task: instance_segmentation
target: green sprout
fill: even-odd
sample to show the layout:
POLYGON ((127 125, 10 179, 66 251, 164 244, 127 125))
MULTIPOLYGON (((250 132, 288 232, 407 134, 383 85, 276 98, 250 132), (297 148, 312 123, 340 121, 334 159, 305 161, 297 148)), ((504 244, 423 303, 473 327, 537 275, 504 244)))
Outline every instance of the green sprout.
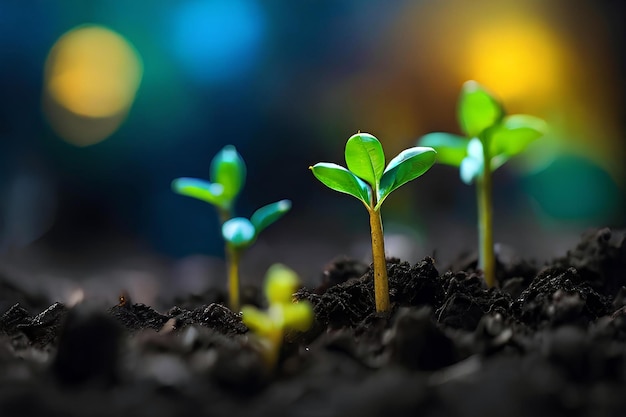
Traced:
POLYGON ((460 179, 467 184, 476 183, 478 215, 479 253, 479 261, 478 266, 483 272, 486 283, 490 287, 495 284, 495 262, 492 223, 492 172, 501 166, 512 157, 524 151, 530 143, 542 136, 546 130, 546 122, 536 117, 522 114, 506 115, 502 105, 483 87, 475 81, 466 81, 462 87, 458 106, 458 119, 461 129, 465 136, 437 132, 428 134, 418 140, 418 145, 434 147, 438 154, 438 162, 460 168, 460 179))
POLYGON ((260 310, 253 306, 242 306, 242 319, 244 324, 256 334, 265 363, 272 369, 276 363, 278 358, 285 331, 290 329, 300 331, 307 331, 313 322, 313 309, 310 303, 306 301, 293 302, 292 297, 298 286, 298 278, 296 272, 281 264, 274 264, 267 271, 265 283, 265 293, 269 305, 266 311, 260 310))
POLYGON ((228 262, 229 305, 233 311, 237 311, 240 305, 239 296, 239 267, 241 256, 244 250, 254 243, 260 232, 276 221, 291 209, 291 200, 281 200, 262 207, 254 212, 250 219, 242 217, 237 217, 230 219, 223 223, 222 228, 222 235, 226 243, 229 261, 228 262))
POLYGON ((253 243, 260 232, 279 218, 291 208, 291 201, 283 200, 263 207, 255 212, 250 220, 243 218, 233 218, 235 200, 243 187, 246 177, 246 166, 243 159, 232 145, 227 145, 212 159, 210 167, 210 181, 194 178, 181 177, 172 181, 172 188, 174 192, 210 203, 216 207, 222 226, 222 234, 225 240, 225 250, 228 266, 229 307, 235 311, 239 310, 239 263, 242 251, 253 243))
POLYGON ((348 139, 345 149, 345 158, 348 169, 333 163, 318 163, 310 168, 317 179, 333 190, 354 196, 364 204, 369 213, 371 233, 376 312, 384 312, 389 310, 389 296, 382 221, 380 211, 381 205, 391 192, 408 182, 422 175, 434 164, 436 156, 435 149, 428 147, 414 147, 404 150, 389 162, 385 169, 385 158, 382 146, 378 139, 368 133, 357 133, 348 139))

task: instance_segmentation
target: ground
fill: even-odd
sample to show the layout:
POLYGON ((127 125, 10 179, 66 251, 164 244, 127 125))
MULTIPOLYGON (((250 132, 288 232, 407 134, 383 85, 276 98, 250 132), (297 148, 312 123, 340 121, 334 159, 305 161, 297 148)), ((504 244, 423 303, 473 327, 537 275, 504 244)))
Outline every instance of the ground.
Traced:
MULTIPOLYGON (((273 416, 394 415, 447 416, 621 416, 626 406, 626 243, 626 231, 603 229, 588 233, 567 255, 541 266, 525 260, 497 264, 497 287, 487 289, 471 257, 448 271, 439 271, 430 257, 412 265, 397 259, 388 259, 392 311, 381 315, 374 311, 372 272, 367 264, 340 257, 325 270, 318 288, 300 288, 294 298, 311 302, 315 312, 314 326, 305 333, 287 333, 278 366, 269 370, 260 357, 257 342, 238 316, 220 303, 225 295, 214 288, 201 296, 189 297, 164 312, 133 301, 127 294, 120 297, 118 304, 103 309, 83 302, 71 307, 56 302, 42 311, 30 311, 44 301, 5 280, 1 281, 0 304, 8 307, 0 313, 0 404, 1 416, 164 416, 269 415, 273 416)), ((263 305, 258 291, 252 291, 246 301, 263 305)))

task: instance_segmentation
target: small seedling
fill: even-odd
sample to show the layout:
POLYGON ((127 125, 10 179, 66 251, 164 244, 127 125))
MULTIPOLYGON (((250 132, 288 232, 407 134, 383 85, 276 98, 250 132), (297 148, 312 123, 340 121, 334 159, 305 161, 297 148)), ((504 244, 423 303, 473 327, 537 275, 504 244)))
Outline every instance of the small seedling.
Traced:
POLYGON ((530 143, 542 136, 547 129, 544 121, 533 116, 519 114, 506 116, 502 105, 483 87, 475 81, 467 81, 462 88, 459 101, 457 118, 464 136, 438 132, 427 134, 418 140, 419 145, 433 147, 438 153, 438 162, 459 167, 461 180, 467 184, 476 183, 478 215, 479 247, 479 267, 483 272, 486 283, 490 288, 495 282, 495 263, 492 224, 492 172, 514 156, 524 151, 530 143))
POLYGON ((268 269, 265 282, 265 293, 268 303, 267 311, 260 310, 253 306, 242 306, 242 322, 256 334, 261 347, 264 360, 269 369, 273 369, 278 358, 285 331, 288 330, 307 331, 313 321, 313 309, 310 303, 306 301, 293 302, 292 298, 298 286, 298 277, 294 271, 281 264, 274 264, 268 269))
POLYGON ((354 196, 364 204, 369 214, 371 231, 376 311, 384 312, 389 310, 389 295, 382 222, 380 211, 381 205, 391 192, 406 183, 422 175, 434 164, 436 156, 435 149, 428 147, 413 147, 403 151, 389 162, 385 169, 385 158, 382 146, 376 137, 366 133, 357 133, 348 139, 345 149, 345 158, 348 169, 333 163, 318 163, 310 168, 317 179, 333 190, 354 196))
POLYGON ((230 219, 223 223, 222 228, 222 235, 226 243, 228 256, 228 267, 229 305, 233 311, 238 311, 240 303, 239 290, 239 266, 242 253, 251 245, 254 243, 260 232, 276 221, 291 209, 291 200, 281 200, 262 207, 254 212, 250 219, 242 217, 237 217, 230 219))
POLYGON ((262 207, 254 213, 250 220, 243 218, 233 218, 235 200, 243 187, 246 177, 246 166, 243 159, 232 145, 227 145, 212 159, 210 167, 210 181, 194 178, 178 178, 172 181, 172 189, 177 193, 207 202, 215 206, 222 224, 222 234, 225 240, 225 250, 228 266, 229 307, 234 311, 239 311, 239 263, 242 251, 253 243, 260 232, 279 218, 290 209, 292 203, 288 200, 284 200, 262 207))

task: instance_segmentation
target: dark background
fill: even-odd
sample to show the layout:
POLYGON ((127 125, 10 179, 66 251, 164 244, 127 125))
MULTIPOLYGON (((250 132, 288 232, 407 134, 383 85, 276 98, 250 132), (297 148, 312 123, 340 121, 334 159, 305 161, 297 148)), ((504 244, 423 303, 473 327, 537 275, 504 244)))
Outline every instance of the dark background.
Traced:
MULTIPOLYGON (((221 269, 222 244, 214 209, 205 203, 171 193, 170 182, 180 176, 207 178, 211 159, 225 144, 234 144, 247 163, 249 177, 237 205, 237 215, 247 216, 264 204, 284 198, 293 200, 293 210, 265 232, 244 260, 244 275, 258 276, 273 261, 287 262, 307 279, 315 279, 324 263, 340 253, 367 259, 369 232, 366 212, 358 201, 327 189, 313 178, 307 167, 322 160, 343 164, 343 147, 348 137, 360 129, 379 137, 389 159, 430 131, 459 132, 455 112, 459 88, 465 80, 476 79, 497 94, 511 113, 524 112, 545 118, 552 130, 524 156, 495 172, 495 239, 522 255, 544 260, 563 253, 587 227, 623 227, 626 223, 625 198, 624 46, 623 9, 620 1, 563 0, 543 1, 297 1, 213 0, 177 1, 4 1, 0 3, 0 245, 5 273, 56 267, 93 271, 95 265, 125 261, 135 276, 146 269, 156 272, 155 259, 177 271, 167 275, 202 276, 198 271, 221 269), (54 62, 53 47, 65 33, 83 24, 97 24, 121 36, 140 62, 141 80, 125 106, 105 116, 81 116, 51 93, 51 79, 45 68, 54 62)), ((414 262, 429 254, 444 264, 463 251, 473 251, 476 242, 474 189, 461 183, 454 169, 436 165, 431 171, 395 192, 383 208, 388 254, 414 262)), ((106 62, 117 57, 95 41, 92 46, 106 62)), ((103 69, 86 85, 106 84, 97 77, 113 77, 103 69)), ((79 82, 71 79, 65 88, 72 93, 80 92, 79 82)), ((151 271, 138 280, 150 281, 151 271)))

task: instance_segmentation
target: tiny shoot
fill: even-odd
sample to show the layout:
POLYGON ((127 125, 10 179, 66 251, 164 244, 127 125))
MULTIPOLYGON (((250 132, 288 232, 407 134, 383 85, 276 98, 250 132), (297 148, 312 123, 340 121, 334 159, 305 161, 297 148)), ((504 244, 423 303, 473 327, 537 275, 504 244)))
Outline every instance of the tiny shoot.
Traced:
POLYGON ((361 201, 368 211, 370 220, 374 277, 376 312, 387 312, 390 307, 382 221, 380 211, 381 205, 391 192, 408 182, 422 175, 434 164, 436 156, 435 149, 428 147, 413 147, 403 151, 391 160, 385 168, 385 158, 382 146, 378 139, 369 133, 357 133, 348 139, 345 149, 345 159, 348 169, 336 164, 323 162, 315 164, 310 168, 317 179, 325 185, 333 190, 351 195, 361 201))
POLYGON ((508 160, 524 151, 530 143, 542 136, 547 129, 544 121, 536 117, 522 114, 506 115, 502 105, 483 87, 475 81, 466 81, 462 87, 457 110, 458 121, 464 136, 438 132, 427 134, 418 140, 419 146, 430 146, 438 151, 438 162, 459 168, 461 180, 468 185, 475 181, 477 196, 479 247, 479 261, 478 266, 483 272, 486 283, 490 287, 495 284, 495 261, 492 224, 492 172, 504 164, 508 160))
POLYGON ((306 301, 293 302, 292 297, 297 289, 299 281, 296 272, 281 264, 274 264, 267 271, 264 290, 269 305, 266 311, 260 310, 253 306, 242 306, 242 322, 254 332, 258 339, 264 360, 269 369, 273 369, 277 362, 285 331, 290 329, 300 331, 307 331, 313 322, 313 309, 310 303, 306 301))
POLYGON ((228 258, 228 270, 229 306, 234 311, 238 311, 240 303, 240 291, 239 268, 242 253, 256 240, 260 232, 276 221, 291 209, 291 200, 281 200, 262 207, 254 212, 250 219, 239 217, 232 218, 223 223, 222 228, 222 236, 226 243, 228 258))

